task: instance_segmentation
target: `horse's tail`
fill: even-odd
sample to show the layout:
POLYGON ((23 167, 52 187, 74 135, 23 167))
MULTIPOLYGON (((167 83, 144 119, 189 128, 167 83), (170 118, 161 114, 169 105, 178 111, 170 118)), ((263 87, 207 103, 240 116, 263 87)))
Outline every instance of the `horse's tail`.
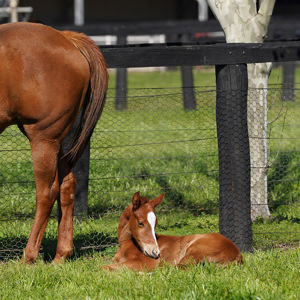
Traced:
POLYGON ((107 90, 108 78, 107 66, 103 56, 97 45, 87 36, 83 34, 69 31, 63 31, 62 33, 67 39, 71 41, 76 48, 81 52, 88 62, 90 70, 90 81, 88 90, 82 108, 80 121, 76 128, 71 144, 70 150, 68 152, 65 156, 70 167, 74 166, 84 150, 91 136, 103 109, 107 90))

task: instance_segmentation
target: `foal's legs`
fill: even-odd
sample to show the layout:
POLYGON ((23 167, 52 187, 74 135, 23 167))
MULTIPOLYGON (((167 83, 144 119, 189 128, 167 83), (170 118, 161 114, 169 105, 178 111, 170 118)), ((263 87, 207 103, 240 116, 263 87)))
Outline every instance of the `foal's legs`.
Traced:
POLYGON ((49 219, 52 208, 55 201, 59 195, 59 182, 57 166, 57 162, 60 145, 59 141, 53 141, 41 139, 33 139, 31 142, 33 165, 33 167, 36 185, 36 212, 35 217, 28 241, 22 257, 22 261, 27 262, 34 262, 38 255, 41 243, 47 223, 49 219))
POLYGON ((58 167, 58 174, 60 185, 60 197, 58 198, 59 220, 58 235, 57 250, 56 255, 53 262, 58 263, 68 257, 72 255, 73 251, 73 218, 74 200, 76 184, 76 180, 74 175, 68 165, 66 160, 63 157, 62 151, 59 156, 58 167))

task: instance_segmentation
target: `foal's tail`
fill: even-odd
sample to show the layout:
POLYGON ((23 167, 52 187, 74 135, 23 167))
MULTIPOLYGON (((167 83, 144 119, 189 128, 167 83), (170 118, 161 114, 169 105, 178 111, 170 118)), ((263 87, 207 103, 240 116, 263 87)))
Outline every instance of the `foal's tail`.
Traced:
POLYGON ((90 81, 89 88, 84 101, 82 108, 80 123, 77 126, 69 152, 65 156, 70 167, 74 166, 81 155, 91 136, 103 109, 107 90, 108 78, 107 66, 103 56, 98 47, 89 37, 83 34, 69 31, 63 31, 62 33, 67 39, 71 41, 76 48, 81 52, 88 62, 90 70, 90 81))

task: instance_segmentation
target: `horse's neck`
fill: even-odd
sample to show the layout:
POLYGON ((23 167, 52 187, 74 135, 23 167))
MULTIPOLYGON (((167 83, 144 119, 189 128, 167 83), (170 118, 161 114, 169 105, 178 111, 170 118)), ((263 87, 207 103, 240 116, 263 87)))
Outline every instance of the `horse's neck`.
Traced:
POLYGON ((132 213, 132 205, 129 205, 124 211, 120 219, 118 227, 118 238, 120 241, 120 236, 122 235, 125 228, 127 226, 126 230, 128 230, 129 219, 132 213))
POLYGON ((132 240, 132 235, 129 227, 129 223, 128 222, 125 226, 124 225, 122 229, 119 233, 118 231, 118 236, 119 246, 123 246, 121 245, 128 241, 132 240))
POLYGON ((127 241, 133 240, 132 239, 132 235, 129 226, 129 220, 132 213, 132 205, 129 205, 124 211, 120 219, 118 229, 118 238, 119 244, 120 246, 127 241))
POLYGON ((119 225, 118 228, 118 236, 119 246, 121 247, 124 245, 127 249, 127 247, 131 247, 132 251, 134 249, 140 251, 138 246, 132 235, 129 224, 129 220, 132 213, 132 205, 130 205, 130 206, 126 208, 120 219, 119 225))

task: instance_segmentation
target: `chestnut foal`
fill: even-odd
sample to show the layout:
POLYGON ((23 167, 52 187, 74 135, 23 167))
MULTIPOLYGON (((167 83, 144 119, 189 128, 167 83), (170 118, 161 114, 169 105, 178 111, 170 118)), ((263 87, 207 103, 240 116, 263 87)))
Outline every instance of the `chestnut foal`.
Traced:
POLYGON ((163 201, 164 193, 150 201, 148 198, 141 196, 138 191, 133 197, 131 203, 124 211, 120 219, 118 230, 119 247, 114 258, 115 264, 111 264, 103 267, 105 269, 114 270, 124 266, 139 271, 147 271, 155 269, 164 262, 183 268, 189 264, 195 264, 207 262, 212 262, 225 264, 232 262, 243 263, 243 259, 242 255, 235 244, 230 240, 218 233, 213 233, 179 236, 155 235, 155 228, 157 221, 154 209, 158 205, 163 201))

